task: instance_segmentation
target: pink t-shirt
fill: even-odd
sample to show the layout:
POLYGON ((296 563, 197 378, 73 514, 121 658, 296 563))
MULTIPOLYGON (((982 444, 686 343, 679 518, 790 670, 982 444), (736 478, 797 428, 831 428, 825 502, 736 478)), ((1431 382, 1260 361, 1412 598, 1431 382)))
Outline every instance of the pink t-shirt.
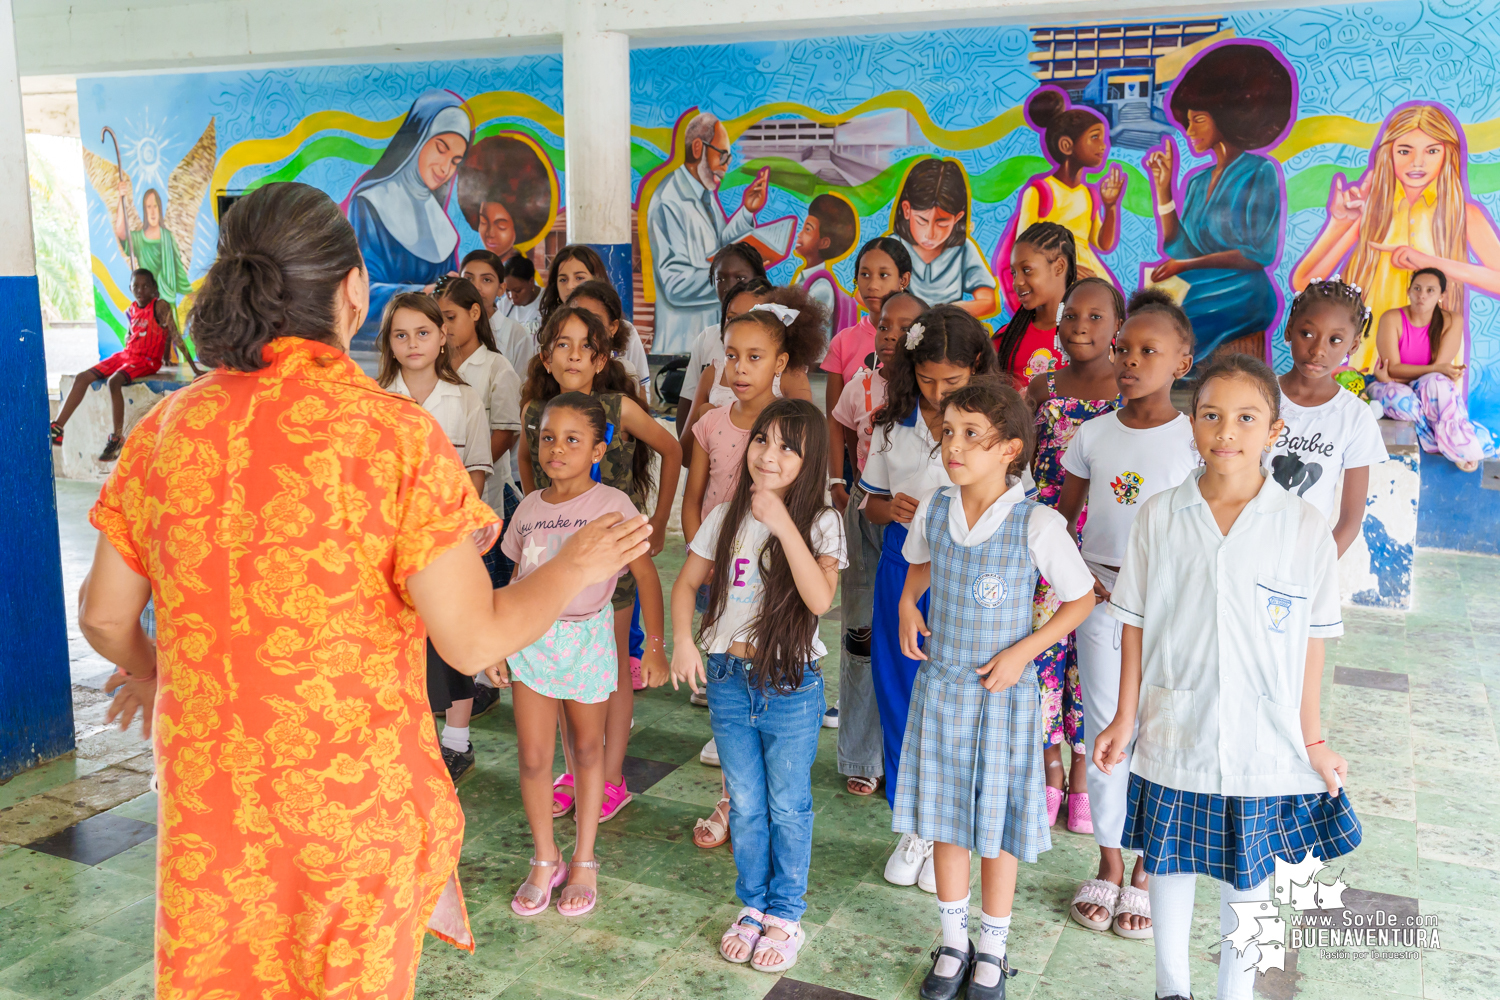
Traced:
POLYGON ((885 378, 878 372, 863 368, 847 382, 832 412, 833 417, 841 424, 855 432, 857 436, 856 459, 859 472, 864 470, 869 451, 873 428, 872 414, 886 403, 887 385, 885 378))
POLYGON ((841 374, 846 382, 850 381, 861 368, 866 366, 870 355, 874 353, 877 331, 869 317, 864 317, 858 323, 839 332, 832 340, 820 366, 823 371, 841 374))
POLYGON ((704 496, 701 513, 705 517, 716 505, 729 501, 736 487, 751 431, 735 426, 730 417, 732 406, 726 405, 707 411, 693 426, 693 436, 709 455, 709 479, 704 496))
MULTIPOLYGON (((513 524, 502 541, 502 552, 516 562, 513 582, 523 579, 555 555, 569 536, 590 522, 610 512, 618 512, 627 519, 637 517, 639 513, 624 492, 597 482, 591 489, 570 501, 554 504, 543 499, 543 490, 532 491, 523 498, 513 517, 513 524)), ((577 595, 560 616, 563 621, 587 621, 610 602, 619 574, 606 581, 587 588, 577 595)))

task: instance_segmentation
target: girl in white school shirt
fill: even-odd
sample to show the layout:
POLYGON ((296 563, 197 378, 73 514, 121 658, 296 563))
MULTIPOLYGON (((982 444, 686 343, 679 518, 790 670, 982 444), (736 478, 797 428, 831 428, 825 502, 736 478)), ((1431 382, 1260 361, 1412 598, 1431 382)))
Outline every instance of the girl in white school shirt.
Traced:
MULTIPOLYGON (((464 381, 455 370, 441 312, 432 296, 416 292, 401 292, 391 298, 383 315, 377 343, 381 360, 377 382, 385 389, 412 398, 434 416, 456 450, 481 498, 492 468, 490 425, 482 395, 464 381)), ((427 646, 427 685, 432 711, 446 713, 440 748, 452 780, 456 783, 473 771, 474 755, 468 728, 476 687, 474 679, 445 664, 430 641, 427 646)))
MULTIPOLYGON (((1140 507, 1153 495, 1176 487, 1199 465, 1189 419, 1174 407, 1170 397, 1174 380, 1187 374, 1193 363, 1194 338, 1189 320, 1179 307, 1159 291, 1143 290, 1130 299, 1126 321, 1117 334, 1112 353, 1121 408, 1085 421, 1077 430, 1061 462, 1066 473, 1058 509, 1073 530, 1087 501, 1088 514, 1082 533, 1082 556, 1095 577, 1098 600, 1107 601, 1124 557, 1128 535, 1140 507)), ((1081 884, 1070 908, 1071 918, 1093 931, 1113 931, 1126 938, 1152 937, 1145 871, 1139 858, 1132 878, 1127 882, 1120 844, 1126 817, 1128 767, 1108 775, 1090 766, 1087 773, 1088 805, 1093 834, 1100 849, 1098 876, 1081 884)), ((1107 604, 1098 603, 1075 634, 1085 727, 1096 731, 1114 717, 1120 682, 1120 624, 1108 616, 1107 604)))
MULTIPOLYGON (((1107 774, 1120 764, 1140 723, 1132 759, 1124 845, 1145 855, 1155 930, 1157 998, 1190 998, 1189 945, 1196 874, 1220 881, 1221 932, 1228 936, 1240 919, 1231 904, 1268 901, 1276 857, 1299 861, 1309 852, 1327 862, 1357 847, 1362 832, 1342 785, 1348 766, 1321 735, 1320 701, 1324 638, 1342 635, 1335 544, 1323 515, 1261 473, 1261 460, 1281 429, 1279 388, 1273 372, 1260 360, 1233 353, 1209 364, 1194 391, 1191 408, 1195 444, 1206 465, 1202 471, 1148 501, 1132 526, 1125 560, 1110 600, 1110 613, 1124 623, 1118 713, 1095 741, 1094 762, 1107 774)), ((1242 953, 1227 945, 1218 965, 1220 1000, 1250 1000, 1260 948, 1251 941, 1242 953)))
MULTIPOLYGON (((909 525, 921 499, 940 487, 952 485, 935 443, 942 432, 942 399, 968 383, 971 376, 996 372, 998 365, 988 329, 959 307, 947 304, 925 312, 909 329, 886 368, 887 402, 874 416, 874 429, 860 487, 868 496, 865 513, 871 523, 885 526, 873 590, 873 621, 870 643, 871 673, 883 734, 883 765, 888 803, 894 804, 900 756, 913 689, 920 662, 901 653, 898 608, 909 568, 902 554, 909 525)), ((935 892, 931 842, 904 832, 885 869, 885 879, 897 885, 917 884, 926 891, 935 892)), ((916 605, 923 615, 928 613, 929 597, 924 593, 916 605)))

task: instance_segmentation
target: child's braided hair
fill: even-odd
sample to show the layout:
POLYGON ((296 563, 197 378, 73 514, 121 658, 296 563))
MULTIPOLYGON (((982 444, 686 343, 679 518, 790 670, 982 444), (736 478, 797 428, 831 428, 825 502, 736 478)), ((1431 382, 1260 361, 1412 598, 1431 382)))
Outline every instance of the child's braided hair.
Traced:
MULTIPOLYGON (((1036 222, 1015 238, 1015 244, 1025 244, 1037 249, 1050 263, 1060 255, 1066 260, 1064 287, 1069 289, 1077 279, 1076 251, 1075 238, 1071 230, 1055 222, 1036 222)), ((1015 355, 1028 327, 1036 317, 1033 309, 1019 309, 1011 318, 999 336, 996 347, 1001 370, 1013 371, 1015 355)))
POLYGON ((1343 281, 1338 274, 1324 280, 1314 280, 1293 299, 1287 318, 1286 325, 1288 330, 1301 314, 1315 305, 1326 303, 1338 305, 1347 309, 1357 331, 1353 346, 1358 344, 1369 332, 1373 313, 1364 300, 1363 291, 1359 286, 1343 281))

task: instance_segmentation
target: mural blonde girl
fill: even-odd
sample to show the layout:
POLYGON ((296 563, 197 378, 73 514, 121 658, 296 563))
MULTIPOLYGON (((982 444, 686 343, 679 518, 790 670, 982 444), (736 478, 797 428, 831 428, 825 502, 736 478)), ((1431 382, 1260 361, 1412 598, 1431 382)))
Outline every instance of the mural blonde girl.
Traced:
MULTIPOLYGON (((1327 224, 1292 273, 1292 284, 1299 292, 1313 281, 1329 278, 1347 260, 1344 278, 1363 289, 1374 317, 1406 307, 1412 274, 1424 268, 1439 268, 1449 279, 1440 304, 1449 314, 1461 314, 1466 283, 1500 297, 1500 238, 1484 210, 1467 197, 1466 150, 1460 126, 1442 105, 1416 103, 1400 106, 1386 120, 1363 177, 1352 185, 1336 174, 1329 199, 1327 224)), ((1350 364, 1367 373, 1373 372, 1377 338, 1366 338, 1351 355, 1350 364)))

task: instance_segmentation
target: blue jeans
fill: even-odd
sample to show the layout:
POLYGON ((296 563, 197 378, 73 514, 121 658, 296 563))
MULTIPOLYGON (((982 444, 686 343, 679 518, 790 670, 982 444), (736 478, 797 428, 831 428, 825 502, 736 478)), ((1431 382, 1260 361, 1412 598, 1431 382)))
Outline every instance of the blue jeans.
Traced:
POLYGON ((799 921, 804 912, 814 819, 810 771, 816 756, 824 706, 823 678, 815 663, 805 669, 802 686, 790 694, 767 693, 750 685, 751 661, 727 654, 712 654, 706 663, 710 720, 731 800, 729 817, 733 851, 737 870, 736 894, 745 905, 786 920, 799 921))

